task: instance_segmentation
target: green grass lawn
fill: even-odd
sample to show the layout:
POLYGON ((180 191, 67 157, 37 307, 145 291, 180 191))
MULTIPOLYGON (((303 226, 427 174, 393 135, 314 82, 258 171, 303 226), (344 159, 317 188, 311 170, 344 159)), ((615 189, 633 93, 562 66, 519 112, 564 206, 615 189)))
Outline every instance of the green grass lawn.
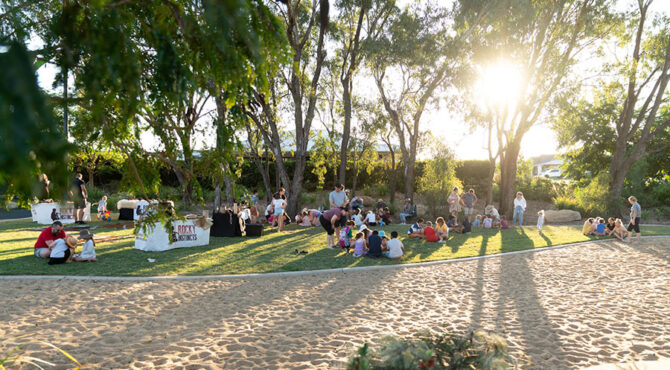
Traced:
MULTIPOLYGON (((454 235, 446 244, 432 243, 404 238, 408 225, 393 225, 384 227, 386 233, 397 229, 405 246, 405 258, 401 261, 391 261, 384 259, 356 258, 339 250, 325 249, 325 233, 321 227, 302 228, 292 225, 280 234, 266 229, 262 238, 211 238, 209 246, 176 249, 162 252, 145 252, 134 249, 134 239, 97 243, 96 250, 99 262, 93 263, 74 263, 51 266, 47 265, 46 260, 35 258, 33 254, 33 245, 40 232, 26 230, 38 226, 30 221, 2 221, 0 225, 0 275, 30 274, 35 275, 54 274, 77 275, 124 276, 197 275, 257 273, 283 271, 294 271, 435 261, 531 249, 597 239, 580 234, 581 226, 545 226, 544 235, 539 235, 534 227, 514 228, 502 231, 481 229, 467 235, 454 235), (296 249, 309 251, 305 256, 291 253, 296 249), (148 262, 147 258, 157 259, 155 263, 148 262)), ((118 236, 132 236, 132 229, 104 229, 99 221, 91 225, 99 227, 91 231, 95 234, 118 236)), ((670 226, 643 226, 643 235, 670 235, 670 226)))

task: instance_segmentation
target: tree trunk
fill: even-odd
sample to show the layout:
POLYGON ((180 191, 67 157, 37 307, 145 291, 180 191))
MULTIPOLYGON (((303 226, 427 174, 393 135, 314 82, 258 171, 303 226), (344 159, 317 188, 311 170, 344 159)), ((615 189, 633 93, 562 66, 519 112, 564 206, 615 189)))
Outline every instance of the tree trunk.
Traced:
POLYGON ((492 204, 493 202, 493 183, 495 172, 496 167, 495 165, 495 161, 490 161, 489 169, 487 186, 486 193, 486 205, 492 204))
POLYGON ((92 187, 96 186, 95 185, 94 178, 94 174, 95 172, 93 167, 89 167, 88 169, 87 167, 88 181, 87 186, 92 187))
POLYGON ((518 140, 517 140, 510 143, 501 161, 501 167, 500 198, 499 213, 508 218, 512 217, 513 209, 513 203, 515 194, 517 163, 518 156, 520 149, 520 145, 518 140))
POLYGON ((348 147, 350 136, 351 117, 352 113, 351 90, 352 85, 350 79, 348 78, 342 80, 343 92, 344 118, 344 125, 342 134, 342 138, 340 154, 339 179, 339 183, 345 184, 346 176, 347 157, 348 153, 348 147))
POLYGON ((215 210, 219 210, 221 206, 221 185, 220 181, 217 181, 215 187, 214 209, 215 210))

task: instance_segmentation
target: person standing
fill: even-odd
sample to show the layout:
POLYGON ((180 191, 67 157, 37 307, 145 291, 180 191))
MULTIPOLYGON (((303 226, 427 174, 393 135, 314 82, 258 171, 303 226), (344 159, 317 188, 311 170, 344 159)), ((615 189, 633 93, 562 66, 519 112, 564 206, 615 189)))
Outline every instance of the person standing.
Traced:
MULTIPOLYGON (((341 183, 337 183, 333 191, 329 195, 329 201, 331 209, 336 208, 342 208, 347 206, 348 202, 347 196, 344 191, 344 187, 341 183)), ((347 217, 339 219, 337 223, 332 225, 334 228, 338 236, 340 233, 340 228, 345 226, 345 222, 347 221, 347 217)))
POLYGON ((275 193, 273 203, 274 214, 273 212, 274 220, 278 222, 278 227, 277 232, 281 232, 284 225, 284 210, 286 206, 286 201, 281 198, 281 193, 275 193))
POLYGON ((75 224, 85 224, 83 220, 84 214, 84 210, 86 206, 87 200, 87 191, 83 180, 83 176, 81 173, 77 173, 74 180, 72 184, 72 200, 74 204, 74 215, 75 224))
POLYGON ((464 209, 464 213, 467 218, 469 222, 472 222, 472 218, 477 201, 477 197, 474 189, 469 189, 469 191, 461 196, 460 201, 461 205, 463 205, 464 209))
POLYGON ((454 187, 452 192, 449 196, 447 200, 449 205, 449 211, 451 215, 457 218, 461 210, 461 207, 460 202, 461 198, 458 193, 459 189, 458 187, 454 187))
POLYGON ((517 192, 516 197, 514 200, 513 227, 515 225, 518 218, 518 225, 522 227, 523 221, 523 217, 527 204, 525 199, 523 196, 522 192, 517 192))
POLYGON ((628 236, 627 240, 629 243, 632 239, 632 231, 635 230, 637 237, 637 241, 640 242, 641 240, 640 228, 641 214, 642 211, 641 206, 638 202, 637 198, 635 196, 631 196, 627 199, 631 205, 630 218, 630 222, 627 229, 628 231, 628 236))

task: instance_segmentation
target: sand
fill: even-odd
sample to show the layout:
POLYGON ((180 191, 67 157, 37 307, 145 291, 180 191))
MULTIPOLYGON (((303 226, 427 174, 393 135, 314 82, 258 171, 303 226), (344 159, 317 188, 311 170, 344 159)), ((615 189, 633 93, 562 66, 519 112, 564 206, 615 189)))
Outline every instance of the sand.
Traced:
MULTIPOLYGON (((6 353, 19 335, 26 334, 61 346, 84 364, 98 368, 325 368, 340 367, 356 346, 389 333, 407 335, 426 328, 465 332, 468 326, 497 332, 509 341, 512 354, 524 368, 565 369, 636 360, 646 361, 670 357, 670 238, 657 238, 630 245, 617 242, 589 243, 555 250, 412 268, 225 280, 130 282, 126 281, 0 280, 0 354, 6 353)), ((55 352, 33 344, 28 354, 67 365, 55 352)))

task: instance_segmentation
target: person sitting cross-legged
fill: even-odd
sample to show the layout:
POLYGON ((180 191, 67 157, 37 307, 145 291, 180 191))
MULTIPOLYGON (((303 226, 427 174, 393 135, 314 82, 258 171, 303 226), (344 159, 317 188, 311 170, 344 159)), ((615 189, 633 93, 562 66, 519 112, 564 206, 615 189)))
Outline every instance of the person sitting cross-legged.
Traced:
POLYGON ((412 225, 408 231, 408 237, 411 238, 421 238, 421 239, 425 237, 423 229, 423 225, 424 221, 422 218, 419 218, 416 223, 412 225))

